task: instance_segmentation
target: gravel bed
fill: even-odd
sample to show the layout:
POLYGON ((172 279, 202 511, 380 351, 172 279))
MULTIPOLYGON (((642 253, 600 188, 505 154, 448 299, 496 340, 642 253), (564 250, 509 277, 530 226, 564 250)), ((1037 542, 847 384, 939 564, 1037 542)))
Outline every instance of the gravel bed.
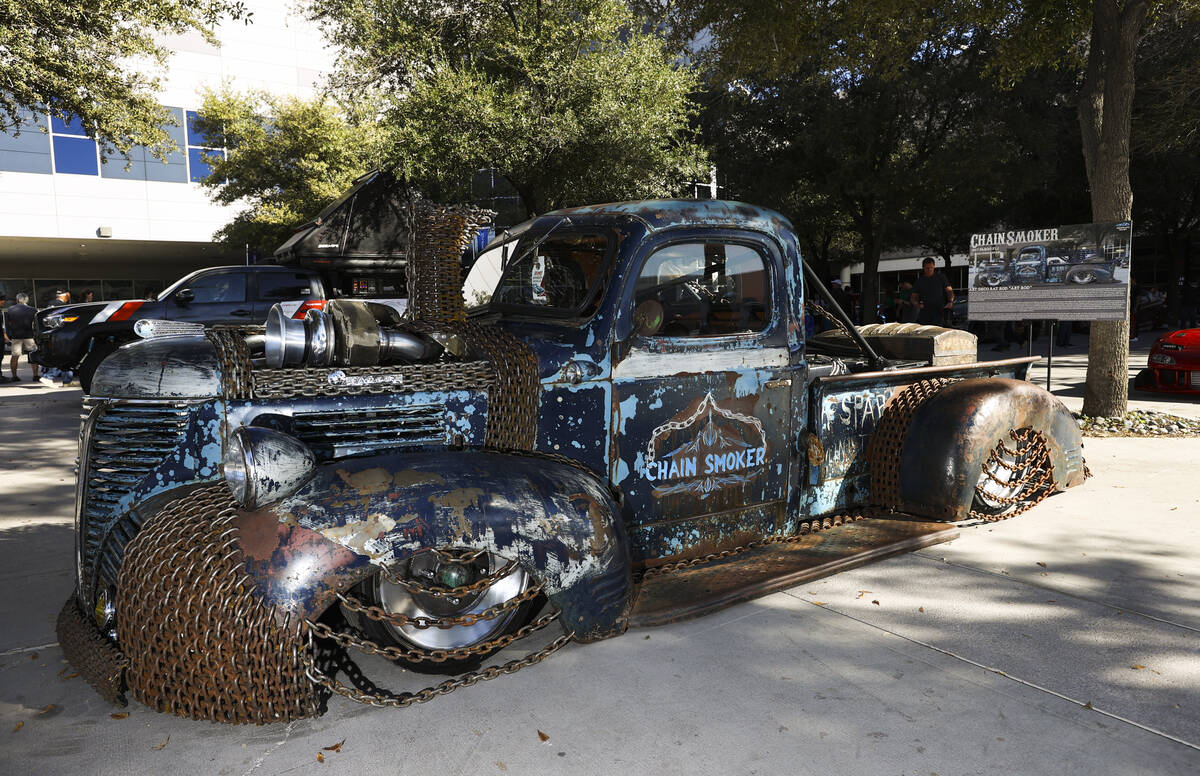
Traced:
POLYGON ((1161 412, 1141 410, 1132 410, 1122 417, 1114 418, 1084 416, 1080 413, 1073 413, 1081 429, 1084 436, 1101 437, 1123 436, 1148 437, 1152 436, 1185 437, 1200 436, 1200 419, 1188 418, 1161 412))

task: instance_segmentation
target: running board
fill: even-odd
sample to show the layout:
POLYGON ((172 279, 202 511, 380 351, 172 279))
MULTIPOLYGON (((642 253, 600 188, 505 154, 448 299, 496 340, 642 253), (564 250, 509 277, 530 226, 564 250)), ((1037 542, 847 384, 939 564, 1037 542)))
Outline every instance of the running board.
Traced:
POLYGON ((871 518, 806 535, 794 542, 769 545, 706 564, 648 578, 641 584, 629 622, 630 628, 656 626, 696 618, 733 605, 879 560, 952 540, 959 535, 958 527, 951 524, 910 519, 871 518))

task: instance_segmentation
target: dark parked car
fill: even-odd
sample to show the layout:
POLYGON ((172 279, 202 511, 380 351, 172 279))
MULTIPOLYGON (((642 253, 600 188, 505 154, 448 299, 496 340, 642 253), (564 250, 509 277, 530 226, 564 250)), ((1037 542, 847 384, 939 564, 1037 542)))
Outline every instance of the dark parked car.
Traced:
POLYGON ((170 286, 153 299, 74 304, 40 310, 37 317, 38 347, 32 357, 42 366, 74 371, 85 392, 89 390, 92 376, 98 364, 121 345, 136 339, 134 323, 143 319, 163 319, 211 325, 264 323, 272 305, 282 303, 289 314, 301 317, 308 309, 324 307, 327 292, 319 274, 313 271, 272 265, 209 267, 186 276, 170 286))

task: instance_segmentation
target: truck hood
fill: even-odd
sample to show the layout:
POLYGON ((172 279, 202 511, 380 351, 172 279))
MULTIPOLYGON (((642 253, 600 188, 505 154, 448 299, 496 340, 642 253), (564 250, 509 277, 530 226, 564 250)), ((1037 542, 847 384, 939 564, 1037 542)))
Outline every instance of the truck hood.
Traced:
POLYGON ((219 360, 214 346, 202 335, 183 335, 140 340, 123 345, 102 362, 96 370, 91 387, 91 395, 98 397, 161 399, 215 398, 221 394, 221 374, 219 360))

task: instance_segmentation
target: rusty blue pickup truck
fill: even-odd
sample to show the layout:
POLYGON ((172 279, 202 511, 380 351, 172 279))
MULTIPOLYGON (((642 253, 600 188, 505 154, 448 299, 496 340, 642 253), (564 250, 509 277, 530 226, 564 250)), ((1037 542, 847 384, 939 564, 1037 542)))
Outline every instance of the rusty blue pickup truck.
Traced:
POLYGON ((337 300, 299 320, 273 313, 264 328, 143 326, 142 339, 117 349, 96 370, 79 438, 76 589, 58 617, 59 640, 72 663, 106 698, 123 703, 127 692, 154 708, 205 720, 264 723, 314 715, 332 693, 383 706, 406 706, 537 662, 565 644, 614 637, 629 628, 700 614, 796 580, 788 559, 857 542, 852 558, 966 522, 1007 518, 1086 478, 1079 428, 1061 403, 1024 379, 1032 359, 977 362, 971 333, 912 324, 855 327, 801 260, 792 226, 778 213, 733 201, 645 201, 575 208, 543 215, 498 236, 464 279, 458 256, 487 214, 413 199, 406 314, 371 303, 337 300), (416 692, 383 691, 352 666, 356 649, 416 671, 458 675, 416 692), (481 662, 518 642, 534 644, 523 656, 480 669, 481 662), (805 314, 819 317, 828 331, 806 338, 805 314))

